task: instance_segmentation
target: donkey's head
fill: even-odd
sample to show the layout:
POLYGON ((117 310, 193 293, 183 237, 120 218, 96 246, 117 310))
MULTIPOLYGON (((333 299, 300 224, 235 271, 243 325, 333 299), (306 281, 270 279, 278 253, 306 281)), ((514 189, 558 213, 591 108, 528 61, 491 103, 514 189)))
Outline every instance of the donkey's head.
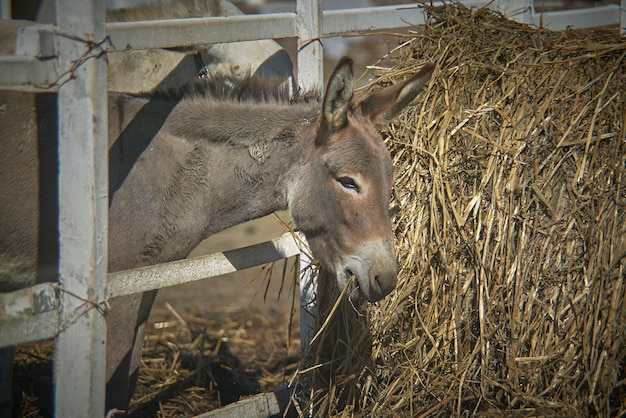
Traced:
POLYGON ((354 86, 351 59, 342 59, 330 77, 315 138, 313 157, 304 163, 302 176, 290 200, 291 213, 296 224, 305 235, 313 253, 323 267, 333 273, 342 288, 353 275, 361 295, 369 301, 376 301, 384 297, 395 287, 397 280, 397 266, 389 210, 394 171, 389 153, 376 128, 388 123, 414 98, 431 76, 435 65, 427 64, 414 78, 382 90, 356 103, 353 98, 354 86))

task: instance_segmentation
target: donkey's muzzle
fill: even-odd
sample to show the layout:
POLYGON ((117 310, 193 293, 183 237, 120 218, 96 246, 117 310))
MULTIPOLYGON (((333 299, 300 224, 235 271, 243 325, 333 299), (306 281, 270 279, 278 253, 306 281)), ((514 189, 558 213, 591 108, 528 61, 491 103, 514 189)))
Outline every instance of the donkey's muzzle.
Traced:
POLYGON ((344 266, 346 276, 355 276, 360 295, 369 302, 375 302, 381 299, 388 294, 395 288, 397 281, 397 265, 393 243, 394 242, 385 240, 386 241, 374 241, 366 243, 360 246, 358 253, 349 256, 344 266))

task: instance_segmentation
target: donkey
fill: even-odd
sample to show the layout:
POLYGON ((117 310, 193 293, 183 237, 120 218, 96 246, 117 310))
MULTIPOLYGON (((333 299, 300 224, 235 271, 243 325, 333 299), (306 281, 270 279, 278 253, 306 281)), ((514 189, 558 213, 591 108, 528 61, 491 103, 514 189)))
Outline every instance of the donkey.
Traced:
MULTIPOLYGON (((290 99, 287 88, 277 89, 274 83, 254 76, 238 82, 201 81, 194 84, 190 92, 147 95, 109 94, 109 272, 184 258, 204 238, 228 227, 281 210, 289 209, 296 227, 303 232, 319 265, 336 277, 337 287, 344 287, 354 275, 352 292, 371 302, 380 300, 396 286, 397 274, 394 241, 388 209, 394 174, 392 160, 376 128, 387 124, 413 100, 431 76, 435 65, 428 63, 411 79, 376 92, 360 101, 354 99, 352 60, 343 58, 330 76, 323 99, 307 95, 290 99)), ((56 139, 55 102, 51 94, 38 95, 33 101, 24 100, 20 92, 0 93, 0 125, 4 134, 0 151, 0 261, 0 292, 55 278, 58 261, 56 183, 56 139), (32 113, 32 106, 37 106, 37 119, 16 124, 20 114, 32 113)), ((149 292, 140 298, 131 296, 111 300, 107 336, 107 410, 127 408, 136 381, 144 326, 156 292, 149 292)))

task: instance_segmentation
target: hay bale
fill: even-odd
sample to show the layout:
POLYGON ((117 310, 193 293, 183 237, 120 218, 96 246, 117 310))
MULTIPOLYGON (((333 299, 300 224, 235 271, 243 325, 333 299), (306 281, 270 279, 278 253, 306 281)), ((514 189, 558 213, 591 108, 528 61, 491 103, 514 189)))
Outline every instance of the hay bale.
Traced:
MULTIPOLYGON (((367 320, 371 335, 372 372, 335 372, 327 388, 313 397, 319 416, 416 416, 503 415, 618 416, 626 412, 626 165, 626 40, 615 31, 554 32, 517 23, 486 9, 469 9, 457 3, 427 8, 428 23, 405 38, 388 71, 379 67, 374 89, 411 77, 425 61, 437 62, 438 70, 421 99, 385 133, 398 170, 394 196, 401 209, 394 222, 401 268, 399 285, 392 295, 368 310, 367 320)), ((353 370, 354 357, 331 359, 335 370, 353 370)))

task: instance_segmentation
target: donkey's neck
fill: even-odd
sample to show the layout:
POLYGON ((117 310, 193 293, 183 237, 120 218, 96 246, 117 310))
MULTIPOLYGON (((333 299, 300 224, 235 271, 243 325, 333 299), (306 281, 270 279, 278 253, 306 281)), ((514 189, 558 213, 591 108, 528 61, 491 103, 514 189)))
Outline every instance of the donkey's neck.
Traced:
POLYGON ((317 119, 317 106, 273 103, 260 103, 244 104, 237 102, 212 102, 205 99, 183 101, 174 111, 166 128, 174 136, 193 142, 194 152, 202 153, 207 162, 207 213, 211 215, 206 233, 210 235, 231 226, 280 210, 287 209, 287 194, 289 184, 297 173, 314 140, 312 136, 317 119))
MULTIPOLYGON (((203 97, 185 99, 162 115, 167 118, 154 138, 147 144, 121 188, 115 193, 110 210, 110 249, 123 248, 115 259, 120 260, 119 265, 110 265, 111 270, 184 258, 203 239, 228 227, 287 208, 288 192, 314 142, 313 134, 318 115, 318 108, 315 104, 243 103, 228 101, 215 101, 203 97)), ((155 129, 141 122, 142 130, 155 129)), ((119 161, 128 151, 124 148, 119 161)), ((146 117, 148 122, 158 118, 146 117)), ((126 108, 133 109, 132 102, 126 108)))

